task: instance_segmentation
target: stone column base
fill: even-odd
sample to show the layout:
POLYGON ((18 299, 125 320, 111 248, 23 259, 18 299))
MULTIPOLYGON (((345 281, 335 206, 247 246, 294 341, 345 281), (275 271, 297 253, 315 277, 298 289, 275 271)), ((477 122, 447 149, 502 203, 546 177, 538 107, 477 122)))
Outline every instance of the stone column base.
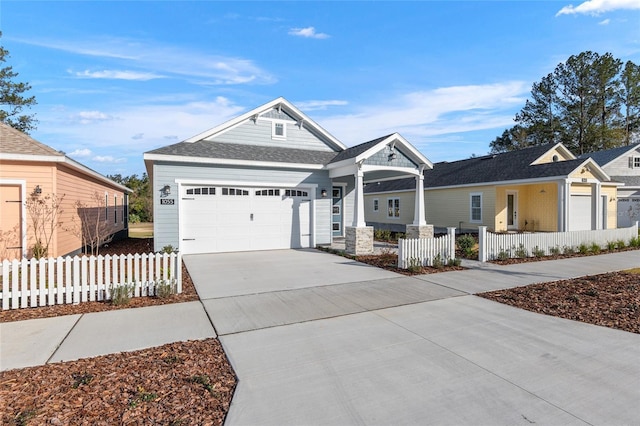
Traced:
POLYGON ((347 253, 355 255, 360 255, 373 254, 374 248, 373 241, 374 243, 374 230, 373 226, 359 227, 346 226, 345 229, 345 249, 347 253))
POLYGON ((406 225, 406 238, 409 239, 430 238, 434 238, 434 225, 406 225))

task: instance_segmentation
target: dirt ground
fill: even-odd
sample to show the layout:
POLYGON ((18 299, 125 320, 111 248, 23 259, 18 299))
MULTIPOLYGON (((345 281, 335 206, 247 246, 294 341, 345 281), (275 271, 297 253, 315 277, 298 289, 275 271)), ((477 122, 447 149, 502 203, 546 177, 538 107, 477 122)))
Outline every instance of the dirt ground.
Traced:
MULTIPOLYGON (((218 425, 224 421, 236 384, 236 378, 217 339, 208 339, 203 341, 181 342, 145 350, 9 371, 0 373, 0 423, 10 425, 68 424, 105 425, 117 424, 218 425)), ((640 334, 640 270, 629 271, 527 286, 481 294, 485 298, 532 311, 640 334)), ((161 303, 175 303, 199 299, 187 272, 183 267, 183 294, 168 299, 138 298, 123 308, 99 302, 76 305, 0 311, 0 322, 112 309, 119 309, 161 303)), ((151 252, 153 239, 130 239, 110 244, 102 250, 102 254, 119 254, 132 252, 151 252)), ((359 259, 380 267, 392 267, 388 257, 359 259)), ((450 269, 429 268, 421 273, 439 272, 450 269)))

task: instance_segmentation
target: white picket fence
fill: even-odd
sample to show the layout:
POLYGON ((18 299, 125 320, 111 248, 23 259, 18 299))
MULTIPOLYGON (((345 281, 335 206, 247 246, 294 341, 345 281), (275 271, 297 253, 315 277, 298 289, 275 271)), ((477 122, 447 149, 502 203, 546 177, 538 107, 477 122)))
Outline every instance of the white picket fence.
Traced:
POLYGON ((424 266, 433 266, 433 259, 439 256, 443 263, 447 263, 449 259, 455 258, 455 228, 447 228, 447 235, 435 238, 407 239, 398 239, 398 267, 402 269, 406 269, 413 264, 418 264, 424 266))
POLYGON ((566 246, 575 249, 583 244, 588 245, 597 244, 602 248, 606 248, 608 243, 622 240, 628 244, 629 240, 638 236, 638 221, 633 226, 626 228, 599 230, 539 233, 528 233, 498 234, 487 232, 486 226, 479 227, 479 260, 483 262, 496 259, 501 255, 511 257, 520 257, 525 250, 528 256, 533 256, 533 250, 539 250, 546 255, 552 255, 551 249, 558 249, 563 250, 566 246))
POLYGON ((141 254, 70 257, 39 259, 3 260, 2 269, 0 297, 3 310, 63 304, 76 304, 88 301, 105 301, 111 299, 111 292, 116 288, 124 285, 133 286, 133 297, 155 296, 159 285, 171 285, 177 294, 182 292, 182 260, 178 253, 141 254))

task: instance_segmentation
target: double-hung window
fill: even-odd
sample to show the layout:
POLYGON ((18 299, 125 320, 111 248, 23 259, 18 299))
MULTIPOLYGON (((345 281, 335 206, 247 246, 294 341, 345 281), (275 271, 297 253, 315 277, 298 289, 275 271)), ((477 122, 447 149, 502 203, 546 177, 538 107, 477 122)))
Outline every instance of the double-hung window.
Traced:
POLYGON ((470 222, 475 223, 482 223, 482 193, 470 193, 470 222))
POLYGON ((399 218, 400 216, 400 199, 398 198, 389 198, 388 201, 388 217, 393 218, 399 218))
POLYGON ((286 139, 286 123, 283 121, 273 121, 272 124, 272 139, 286 139))

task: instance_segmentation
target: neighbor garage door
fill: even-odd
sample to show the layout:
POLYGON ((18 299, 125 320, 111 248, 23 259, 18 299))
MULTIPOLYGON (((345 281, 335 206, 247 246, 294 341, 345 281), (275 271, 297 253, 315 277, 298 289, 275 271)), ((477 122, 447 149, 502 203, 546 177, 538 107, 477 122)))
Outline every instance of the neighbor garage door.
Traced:
POLYGON ((636 221, 640 221, 640 193, 639 195, 627 197, 618 197, 617 208, 618 215, 617 226, 620 228, 629 227, 633 225, 636 221))
POLYGON ((590 195, 571 195, 570 200, 570 216, 569 231, 586 230, 591 230, 592 228, 593 218, 592 199, 590 195))
POLYGON ((212 186, 189 186, 183 185, 181 197, 181 252, 187 254, 295 248, 309 247, 311 242, 310 198, 308 189, 302 189, 212 186))

